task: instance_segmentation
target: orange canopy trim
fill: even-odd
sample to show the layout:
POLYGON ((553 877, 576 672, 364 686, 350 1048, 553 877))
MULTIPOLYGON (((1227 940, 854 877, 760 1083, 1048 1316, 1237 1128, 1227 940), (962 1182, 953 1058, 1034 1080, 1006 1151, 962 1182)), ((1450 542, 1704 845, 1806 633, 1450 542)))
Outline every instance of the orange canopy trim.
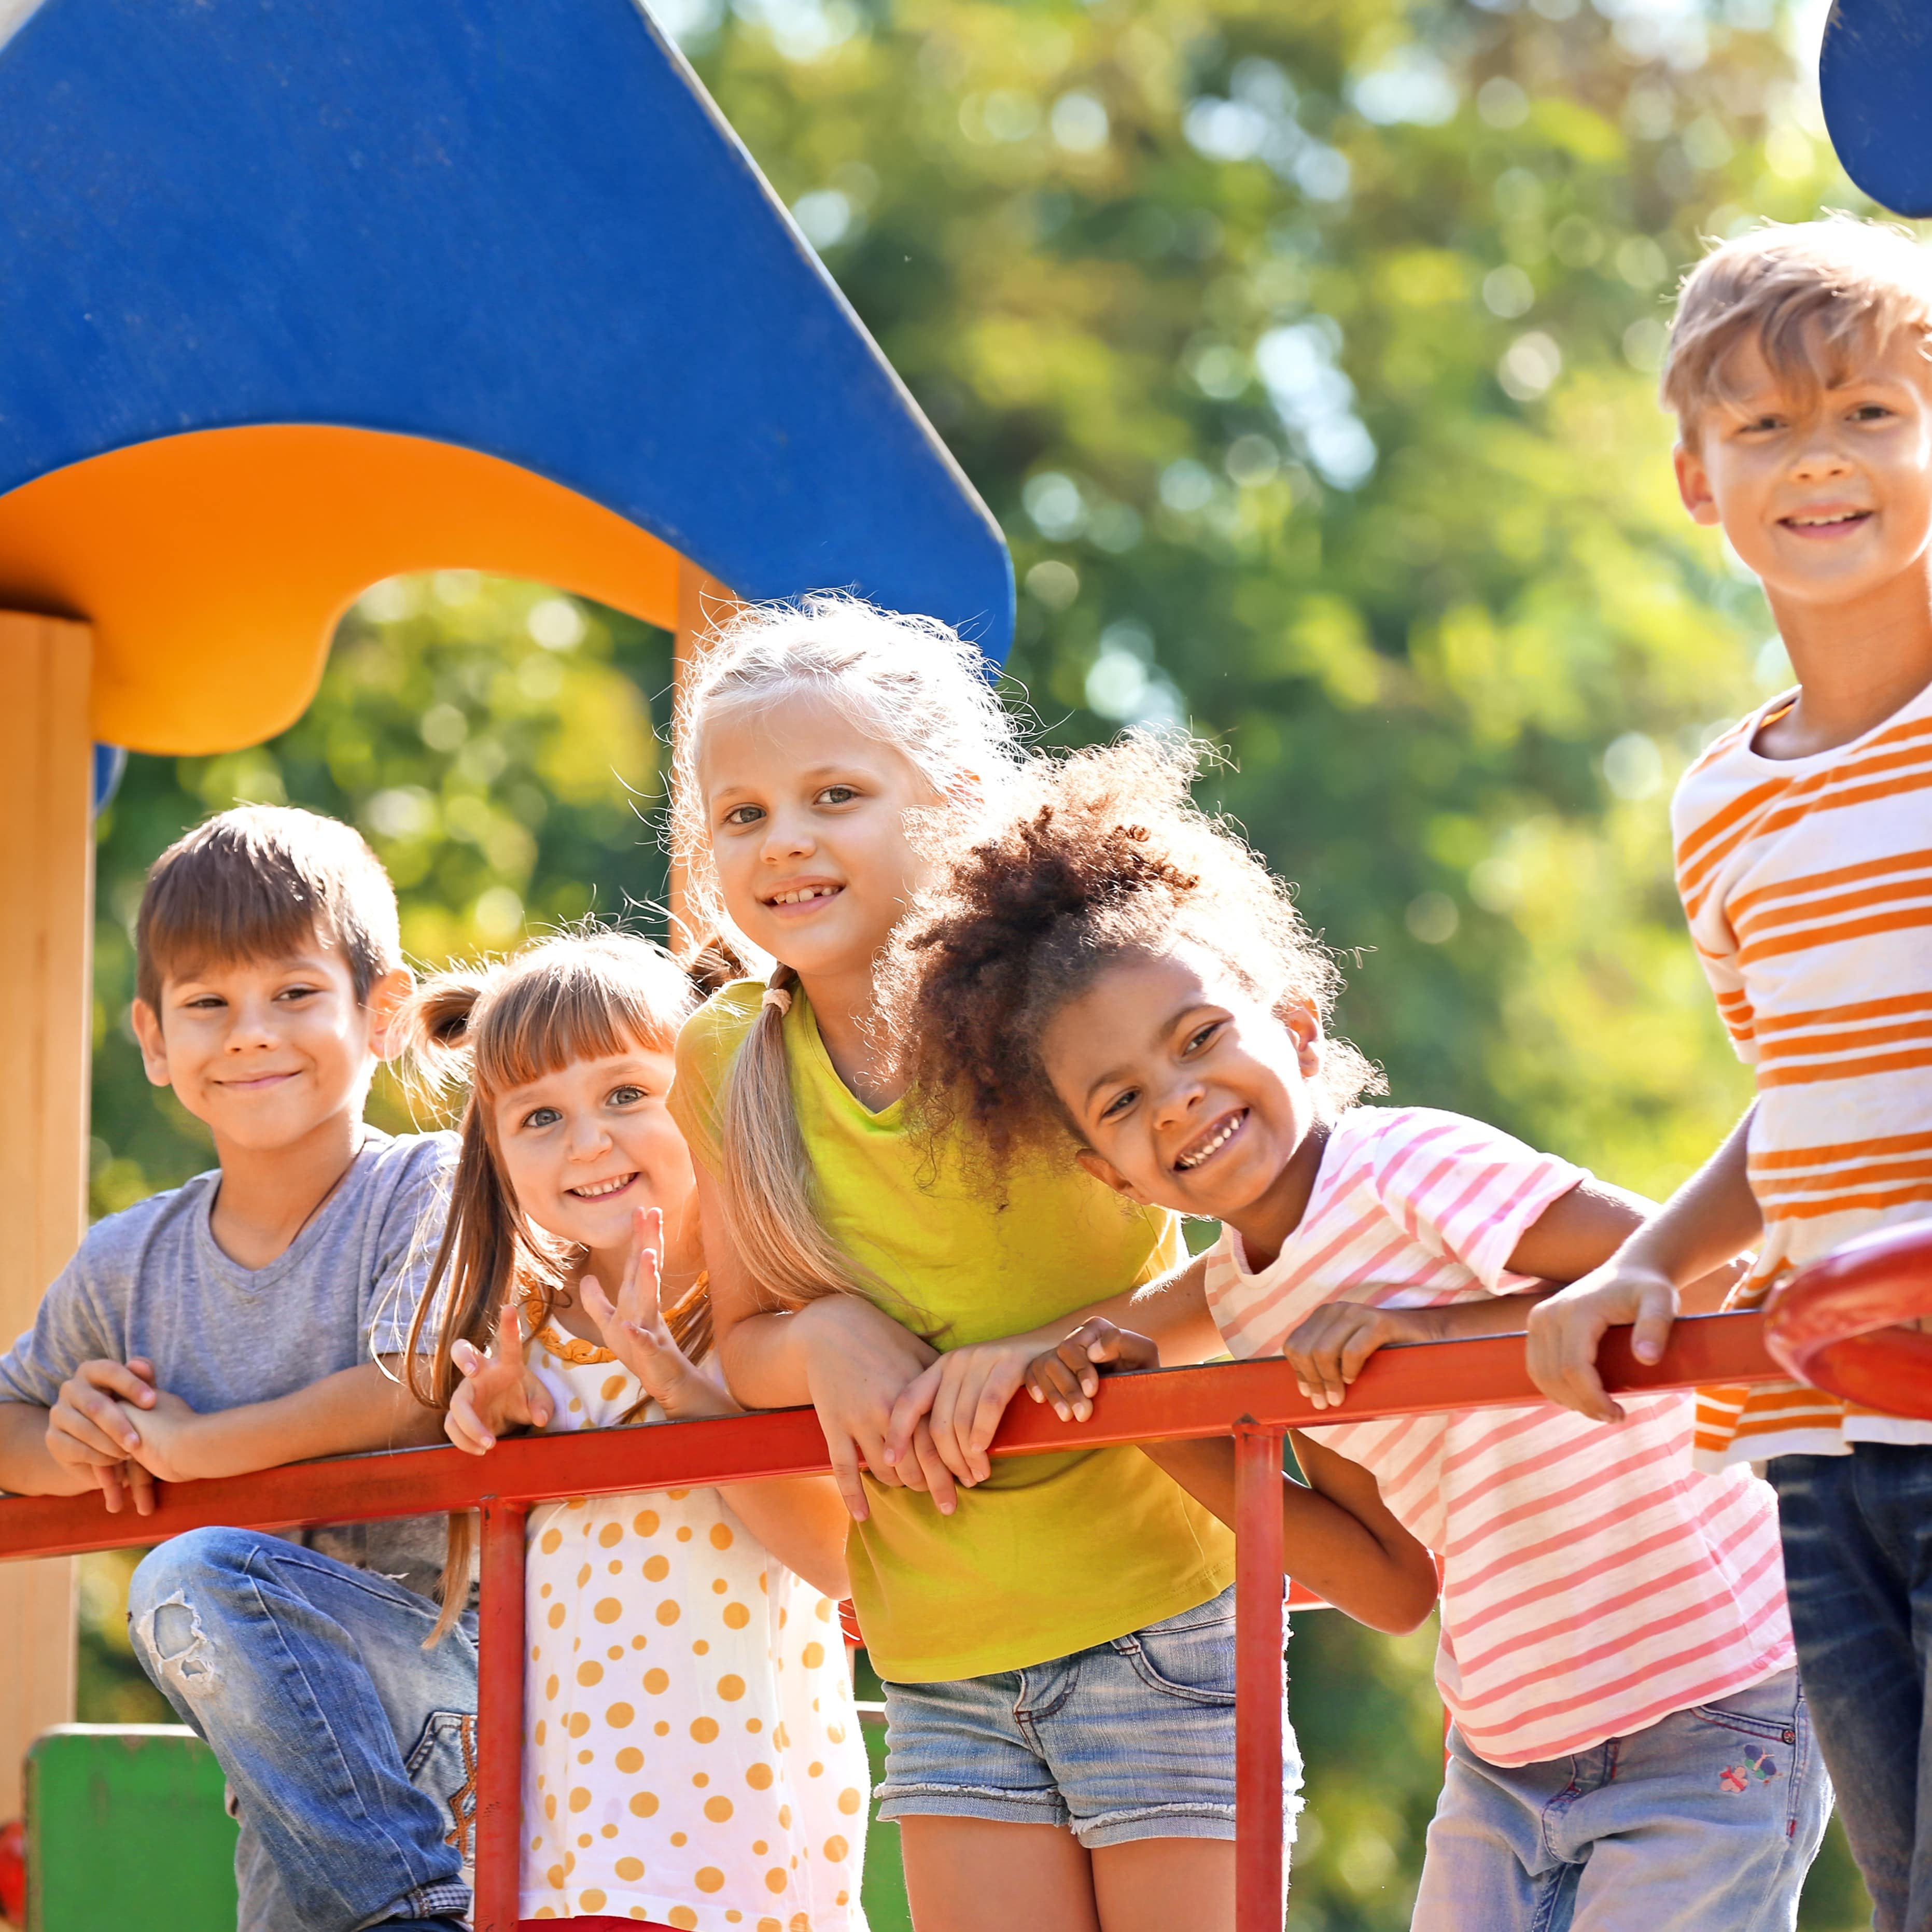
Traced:
POLYGON ((678 554, 636 525, 577 492, 506 461, 442 442, 338 425, 278 424, 199 431, 118 449, 45 475, 0 497, 0 605, 88 619, 94 628, 92 732, 98 740, 163 755, 206 754, 254 745, 293 724, 314 697, 336 626, 355 599, 374 582, 400 573, 455 568, 540 580, 670 628, 676 622, 678 554))

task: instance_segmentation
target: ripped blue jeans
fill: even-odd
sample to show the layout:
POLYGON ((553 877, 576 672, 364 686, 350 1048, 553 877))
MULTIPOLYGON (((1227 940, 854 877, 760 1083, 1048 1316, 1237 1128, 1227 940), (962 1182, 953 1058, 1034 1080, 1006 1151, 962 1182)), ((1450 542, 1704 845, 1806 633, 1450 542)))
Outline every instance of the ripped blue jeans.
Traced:
POLYGON ((436 1619, 436 1606, 398 1584, 263 1532, 217 1528, 188 1532, 154 1550, 136 1571, 130 1592, 130 1631, 142 1665, 182 1718, 208 1741, 226 1777, 242 1833, 237 1852, 239 1932, 357 1932, 390 1918, 466 1915, 473 1852, 477 1649, 475 1616, 467 1614, 434 1652, 420 1648, 436 1619))

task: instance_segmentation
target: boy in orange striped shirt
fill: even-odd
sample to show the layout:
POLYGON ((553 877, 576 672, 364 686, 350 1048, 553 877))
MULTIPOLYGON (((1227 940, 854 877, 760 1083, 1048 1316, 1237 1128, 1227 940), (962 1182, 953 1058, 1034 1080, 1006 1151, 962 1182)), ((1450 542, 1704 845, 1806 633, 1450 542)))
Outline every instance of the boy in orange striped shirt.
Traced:
MULTIPOLYGON (((1634 1322, 1639 1357, 1656 1359, 1677 1310, 1678 1288, 1755 1244, 1756 1258, 1732 1305, 1756 1306, 1782 1277, 1858 1234, 1932 1216, 1932 259, 1899 229, 1840 218, 1756 231, 1717 247, 1685 281, 1662 384, 1680 424, 1677 477, 1689 513, 1724 532, 1763 584, 1798 682, 1718 739, 1684 777, 1672 807, 1678 881, 1694 940, 1738 1053, 1756 1069, 1757 1099, 1717 1154, 1600 1270, 1542 1304, 1530 1317, 1530 1372, 1551 1399, 1605 1420, 1618 1416, 1593 1366, 1604 1328, 1634 1322)), ((1702 1465, 1764 1460, 1779 1493, 1788 1591, 1803 1684, 1882 1932, 1932 1928, 1932 1731, 1922 1646, 1932 1641, 1932 1424, 1850 1407, 1819 1391, 1790 1384, 1701 1390, 1696 1451, 1702 1465)))

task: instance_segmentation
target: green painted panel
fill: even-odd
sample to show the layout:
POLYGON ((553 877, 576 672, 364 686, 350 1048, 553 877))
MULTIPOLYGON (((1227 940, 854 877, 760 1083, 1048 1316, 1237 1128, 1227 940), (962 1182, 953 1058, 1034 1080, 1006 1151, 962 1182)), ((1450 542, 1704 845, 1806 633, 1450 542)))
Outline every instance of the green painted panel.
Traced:
POLYGON ((232 1867, 237 1828, 225 1813, 223 1775, 207 1745, 186 1726, 73 1725, 56 1727, 38 1738, 27 1755, 26 1795, 29 1932, 232 1932, 238 1899, 232 1867))

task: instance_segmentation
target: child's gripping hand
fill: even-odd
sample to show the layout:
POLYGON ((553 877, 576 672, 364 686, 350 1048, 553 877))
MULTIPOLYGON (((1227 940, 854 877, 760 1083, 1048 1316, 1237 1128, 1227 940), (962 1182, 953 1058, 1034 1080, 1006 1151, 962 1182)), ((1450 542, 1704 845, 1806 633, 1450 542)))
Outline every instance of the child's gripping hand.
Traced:
POLYGON ((1283 1354, 1294 1371, 1301 1394, 1318 1410, 1341 1406, 1351 1385, 1376 1351, 1392 1342, 1411 1339, 1396 1313, 1370 1305, 1338 1301, 1320 1306, 1296 1328, 1283 1345, 1283 1354))
POLYGON ((673 1421, 742 1414, 728 1392, 688 1360, 665 1324, 662 1312, 662 1210, 656 1208, 635 1212, 630 1258, 616 1304, 611 1302, 593 1276, 586 1273, 578 1286, 584 1310, 596 1324, 607 1347, 673 1421))
POLYGON ((152 1364, 138 1357, 124 1364, 106 1358, 82 1362, 61 1387, 49 1416, 45 1447, 56 1462, 86 1473, 102 1494, 106 1510, 116 1514, 130 1500, 140 1515, 152 1514, 154 1504, 152 1476, 132 1458, 141 1438, 131 1411, 152 1408, 156 1399, 152 1364))
POLYGON ((464 1379, 453 1394, 444 1425, 448 1439, 458 1448, 478 1456, 487 1453, 507 1429, 520 1426, 542 1430, 551 1419, 553 1408, 549 1394, 526 1363, 528 1332, 518 1288, 513 1282, 500 1309, 490 1349, 486 1354, 464 1339, 452 1345, 451 1358, 464 1379))
POLYGON ((1022 1384, 1036 1346, 1028 1341, 1010 1339, 964 1346, 942 1354, 903 1391, 893 1407, 882 1452, 888 1463, 896 1466, 920 1450, 920 1432, 922 1424, 934 1454, 953 1480, 970 1488, 991 1474, 988 1447, 1008 1404, 1022 1384))
POLYGON ((1024 1379, 1028 1394, 1036 1403, 1050 1404, 1062 1421, 1088 1420, 1103 1370, 1137 1370, 1160 1366, 1159 1345, 1148 1336, 1121 1328, 1105 1318, 1090 1318, 1053 1348, 1035 1355, 1026 1366, 1024 1379))
POLYGON ((1615 1257, 1604 1265, 1536 1305, 1527 1318, 1527 1366, 1532 1381, 1547 1400, 1602 1423, 1621 1422, 1625 1412, 1605 1390, 1596 1364, 1603 1334, 1612 1325, 1633 1324, 1632 1349, 1640 1362, 1655 1363, 1663 1354, 1679 1304, 1678 1289, 1668 1276, 1646 1265, 1615 1257))

